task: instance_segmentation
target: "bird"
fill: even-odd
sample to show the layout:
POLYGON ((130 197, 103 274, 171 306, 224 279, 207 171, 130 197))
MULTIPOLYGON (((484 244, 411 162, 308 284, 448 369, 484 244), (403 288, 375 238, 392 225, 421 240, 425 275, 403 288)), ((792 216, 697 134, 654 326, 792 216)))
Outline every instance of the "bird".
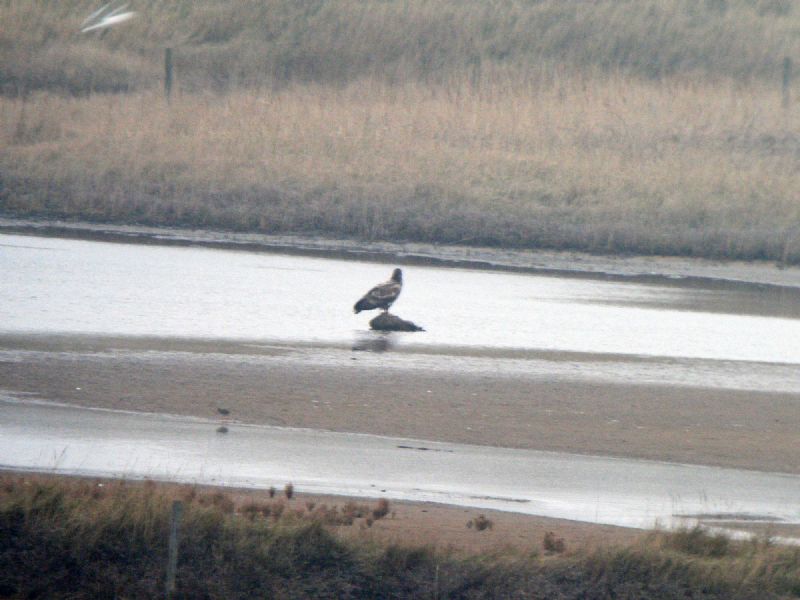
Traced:
POLYGON ((218 407, 217 410, 218 413, 224 416, 226 416, 230 414, 230 410, 226 408, 218 407))
POLYGON ((84 33, 100 29, 104 29, 124 22, 136 16, 136 11, 126 11, 128 3, 113 1, 106 4, 99 9, 90 14, 81 25, 81 32, 84 33))
POLYGON ((354 306, 354 313, 357 314, 363 310, 370 310, 378 308, 382 309, 384 312, 388 312, 389 307, 396 301, 402 289, 402 272, 400 268, 395 268, 389 280, 374 287, 367 292, 354 306))

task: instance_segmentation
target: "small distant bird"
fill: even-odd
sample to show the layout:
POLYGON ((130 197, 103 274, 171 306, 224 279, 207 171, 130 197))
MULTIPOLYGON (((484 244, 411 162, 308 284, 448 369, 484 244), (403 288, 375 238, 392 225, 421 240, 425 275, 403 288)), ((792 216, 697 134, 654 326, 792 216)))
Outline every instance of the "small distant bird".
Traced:
POLYGON ((222 415, 226 416, 230 414, 230 410, 226 408, 220 408, 222 407, 218 408, 217 409, 218 413, 222 415))
POLYGON ((356 314, 364 310, 370 310, 378 308, 382 309, 384 312, 388 312, 389 307, 396 301, 399 296, 402 289, 402 272, 400 268, 395 268, 390 279, 388 281, 375 286, 360 299, 354 306, 354 311, 356 314))
POLYGON ((132 11, 125 11, 128 7, 128 3, 113 1, 106 4, 88 16, 81 25, 81 32, 84 33, 113 26, 124 22, 136 16, 136 12, 132 11))

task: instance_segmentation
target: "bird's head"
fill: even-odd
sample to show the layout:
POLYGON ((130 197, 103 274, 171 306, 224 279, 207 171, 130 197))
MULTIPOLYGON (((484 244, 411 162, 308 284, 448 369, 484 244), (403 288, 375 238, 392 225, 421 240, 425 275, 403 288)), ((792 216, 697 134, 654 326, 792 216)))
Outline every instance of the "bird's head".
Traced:
POLYGON ((391 280, 396 282, 398 283, 402 283, 402 272, 400 268, 395 268, 392 274, 391 279, 391 280))

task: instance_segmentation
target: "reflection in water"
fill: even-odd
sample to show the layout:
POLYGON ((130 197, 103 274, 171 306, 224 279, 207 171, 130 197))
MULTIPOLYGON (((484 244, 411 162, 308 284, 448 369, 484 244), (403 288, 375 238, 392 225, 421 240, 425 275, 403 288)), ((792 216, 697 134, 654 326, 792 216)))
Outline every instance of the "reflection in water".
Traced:
POLYGON ((367 332, 357 332, 355 340, 352 346, 352 351, 359 351, 379 353, 385 352, 390 350, 394 347, 395 343, 392 337, 392 333, 386 332, 381 332, 369 331, 367 332))

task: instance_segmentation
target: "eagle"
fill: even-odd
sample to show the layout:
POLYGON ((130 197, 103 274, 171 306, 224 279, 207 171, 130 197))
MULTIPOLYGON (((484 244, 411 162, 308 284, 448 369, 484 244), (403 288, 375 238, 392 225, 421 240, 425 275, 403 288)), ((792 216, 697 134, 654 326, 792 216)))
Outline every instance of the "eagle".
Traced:
POLYGON ((400 268, 395 268, 389 280, 374 287, 365 294, 354 306, 354 311, 356 314, 364 310, 370 310, 380 308, 385 312, 388 312, 389 307, 396 301, 402 289, 402 272, 400 268))

